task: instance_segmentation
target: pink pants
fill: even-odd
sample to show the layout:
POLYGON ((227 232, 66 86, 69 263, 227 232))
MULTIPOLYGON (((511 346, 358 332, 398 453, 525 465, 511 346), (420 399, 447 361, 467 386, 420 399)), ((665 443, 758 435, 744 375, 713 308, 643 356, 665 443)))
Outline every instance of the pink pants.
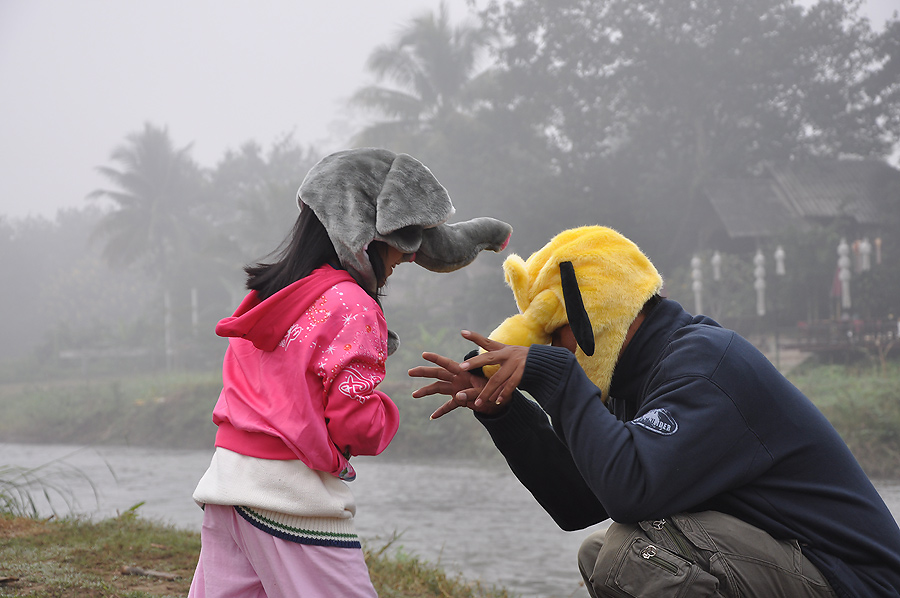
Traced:
POLYGON ((189 598, 330 598, 337 596, 352 598, 378 598, 370 579, 362 550, 358 549, 305 545, 280 539, 256 528, 244 519, 230 506, 206 505, 201 534, 201 552, 189 593, 189 598))

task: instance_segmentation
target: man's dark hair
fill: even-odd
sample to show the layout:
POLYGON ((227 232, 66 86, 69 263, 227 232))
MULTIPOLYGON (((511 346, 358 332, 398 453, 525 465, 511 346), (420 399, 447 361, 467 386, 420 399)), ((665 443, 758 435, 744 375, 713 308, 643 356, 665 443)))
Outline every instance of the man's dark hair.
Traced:
MULTIPOLYGON (((243 268, 247 275, 246 287, 257 292, 259 299, 263 300, 310 274, 316 269, 326 264, 330 265, 336 269, 345 270, 338 258, 337 254, 325 228, 312 209, 305 207, 301 211, 291 231, 279 247, 271 255, 275 258, 270 262, 261 261, 243 268)), ((385 266, 377 250, 378 242, 372 242, 367 249, 367 254, 372 265, 377 280, 384 281, 385 266)), ((374 299, 378 300, 381 294, 376 292, 374 299)))
POLYGON ((663 301, 663 297, 658 293, 649 298, 642 307, 639 313, 645 315, 643 316, 648 316, 657 305, 663 301))

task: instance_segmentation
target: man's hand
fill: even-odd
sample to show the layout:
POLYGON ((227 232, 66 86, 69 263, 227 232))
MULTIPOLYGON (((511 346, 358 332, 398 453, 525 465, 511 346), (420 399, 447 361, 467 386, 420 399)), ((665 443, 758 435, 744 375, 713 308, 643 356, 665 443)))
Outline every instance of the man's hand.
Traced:
POLYGON ((528 354, 529 347, 514 345, 507 345, 487 338, 477 333, 468 331, 462 331, 462 336, 483 348, 486 352, 473 357, 461 363, 459 367, 464 371, 489 366, 495 366, 499 368, 487 381, 474 401, 476 406, 483 403, 501 406, 508 403, 522 378, 528 354))
POLYGON ((461 368, 459 364, 453 360, 435 353, 425 352, 421 357, 433 363, 438 367, 420 366, 414 367, 407 372, 410 377, 433 378, 437 381, 420 388, 411 394, 415 399, 437 394, 447 395, 452 398, 442 405, 429 418, 436 419, 459 407, 468 407, 472 410, 491 415, 497 411, 496 405, 484 405, 480 402, 476 404, 476 400, 481 388, 486 384, 486 379, 461 368))
POLYGON ((433 363, 438 367, 418 366, 409 370, 410 377, 433 378, 438 380, 417 390, 411 396, 418 398, 436 394, 448 395, 452 398, 442 405, 431 415, 431 419, 436 419, 459 407, 467 407, 472 410, 487 415, 495 415, 501 412, 512 396, 513 391, 521 379, 528 348, 505 345, 470 331, 462 331, 462 336, 483 348, 488 352, 472 358, 460 364, 446 357, 430 352, 423 353, 423 358, 433 363), (490 380, 470 372, 484 365, 495 365, 501 367, 490 380))

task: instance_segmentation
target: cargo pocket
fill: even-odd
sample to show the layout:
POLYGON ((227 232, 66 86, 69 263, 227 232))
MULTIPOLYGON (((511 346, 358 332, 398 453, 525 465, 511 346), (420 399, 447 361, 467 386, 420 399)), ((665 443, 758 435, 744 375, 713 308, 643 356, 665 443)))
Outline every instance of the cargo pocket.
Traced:
POLYGON ((620 551, 618 561, 608 580, 618 591, 635 598, 649 596, 664 598, 689 597, 703 598, 717 595, 718 580, 695 564, 660 546, 640 537, 635 537, 626 550, 620 551))

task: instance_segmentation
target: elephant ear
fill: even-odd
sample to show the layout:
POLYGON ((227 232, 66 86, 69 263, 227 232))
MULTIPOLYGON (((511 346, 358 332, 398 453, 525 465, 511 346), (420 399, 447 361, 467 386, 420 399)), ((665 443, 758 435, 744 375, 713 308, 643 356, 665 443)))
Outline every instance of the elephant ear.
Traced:
POLYGON ((587 356, 593 356, 595 349, 595 343, 592 325, 585 307, 572 262, 566 261, 559 263, 561 283, 568 321, 578 345, 587 356))
MULTIPOLYGON (((406 154, 397 154, 384 178, 380 191, 376 198, 376 216, 375 229, 380 239, 391 242, 393 233, 409 228, 426 229, 442 224, 454 214, 455 210, 446 189, 442 186, 427 167, 416 159, 406 154)), ((416 248, 407 249, 399 244, 390 243, 401 250, 416 251, 416 248)))
POLYGON ((434 272, 450 272, 466 266, 473 261, 482 250, 487 249, 497 252, 502 251, 507 246, 513 228, 507 223, 489 217, 482 217, 453 224, 443 224, 430 228, 426 228, 422 233, 422 241, 414 258, 414 262, 434 272))

